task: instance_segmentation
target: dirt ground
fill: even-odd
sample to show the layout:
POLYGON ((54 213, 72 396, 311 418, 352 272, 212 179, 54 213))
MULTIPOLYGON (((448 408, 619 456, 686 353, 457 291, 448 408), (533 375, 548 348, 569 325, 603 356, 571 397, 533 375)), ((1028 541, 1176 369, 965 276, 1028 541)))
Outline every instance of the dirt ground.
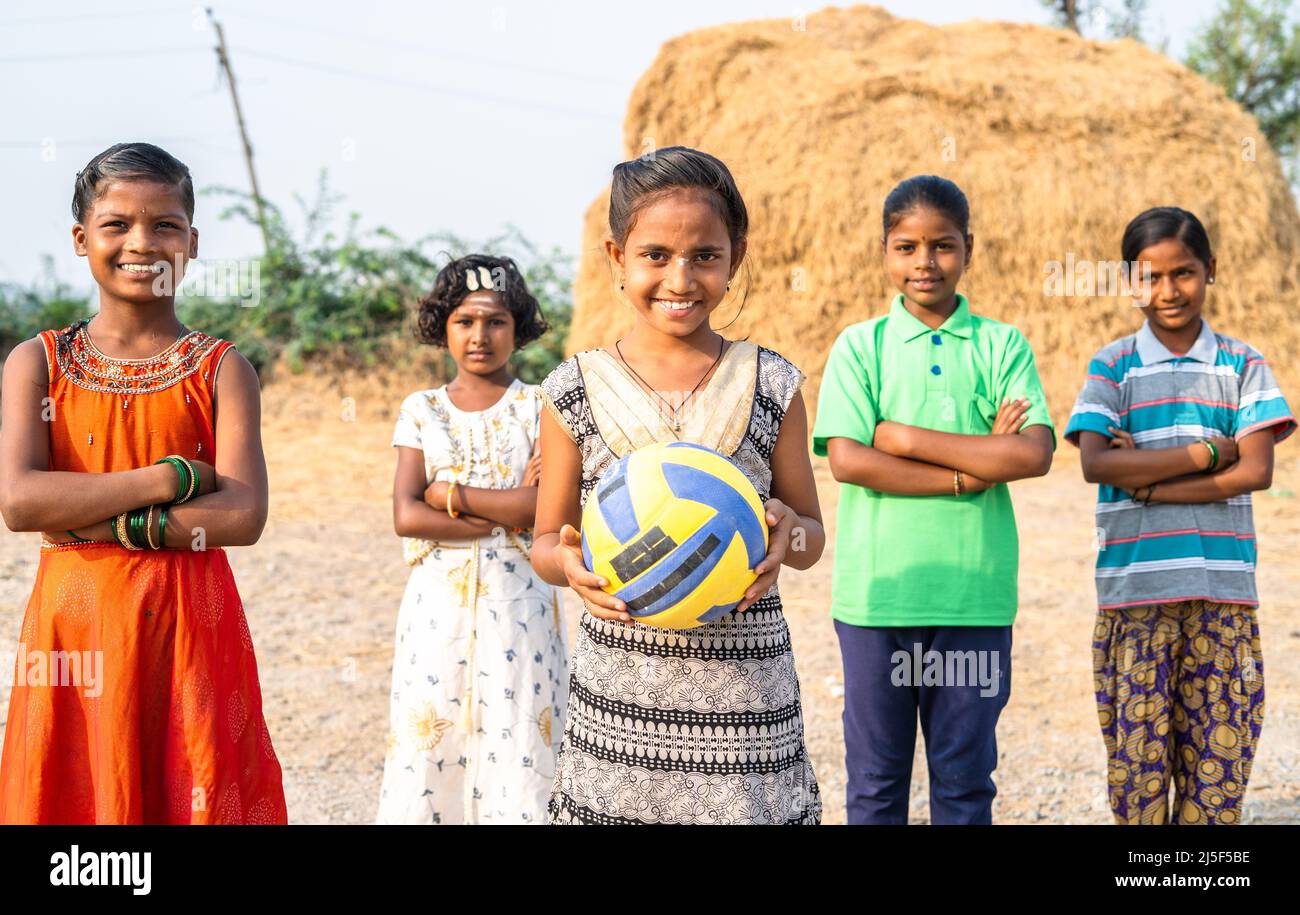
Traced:
MULTIPOLYGON (((407 571, 391 526, 392 416, 404 395, 420 385, 352 384, 300 378, 269 385, 264 394, 264 432, 272 495, 270 520, 259 545, 229 551, 255 643, 268 723, 283 769, 291 823, 365 823, 373 820, 383 764, 393 630, 407 571)), ((1012 486, 1021 537, 1021 605, 1014 635, 1012 697, 1000 723, 995 823, 1109 823, 1104 791, 1105 758, 1092 698, 1090 641, 1095 611, 1092 579, 1094 490, 1081 477, 1073 447, 1062 445, 1050 475, 1012 486)), ((1282 445, 1273 491, 1256 495, 1262 639, 1266 661, 1267 713, 1244 812, 1247 822, 1300 823, 1300 563, 1300 513, 1294 493, 1300 490, 1300 462, 1292 441, 1282 445)), ((844 823, 842 680, 838 648, 828 614, 837 487, 822 459, 813 459, 831 544, 817 566, 807 572, 782 571, 781 585, 802 687, 808 742, 825 801, 825 823, 844 823)), ((9 669, 34 575, 38 537, 0 532, 0 658, 9 669)), ((913 823, 929 821, 924 749, 918 740, 911 809, 913 823)), ((7 715, 9 676, 0 678, 0 715, 7 715)), ((565 619, 575 627, 578 608, 570 598, 565 619)))

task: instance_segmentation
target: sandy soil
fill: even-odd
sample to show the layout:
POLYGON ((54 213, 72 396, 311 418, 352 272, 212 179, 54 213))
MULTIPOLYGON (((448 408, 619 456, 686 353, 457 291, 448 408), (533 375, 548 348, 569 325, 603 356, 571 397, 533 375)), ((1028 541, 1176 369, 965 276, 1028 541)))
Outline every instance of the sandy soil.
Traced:
MULTIPOLYGON (((284 772, 290 819, 294 823, 366 823, 375 813, 384 750, 393 628, 407 574, 391 524, 391 413, 415 384, 286 379, 265 391, 264 436, 272 489, 271 519, 259 545, 229 551, 258 654, 266 714, 284 772)), ((1048 477, 1012 485, 1022 539, 1021 606, 1014 637, 1012 697, 1000 723, 995 822, 1109 823, 1104 792, 1104 754, 1092 698, 1090 642, 1095 610, 1091 575, 1093 487, 1083 483, 1072 447, 1065 445, 1048 477)), ((1246 803, 1246 821, 1300 823, 1300 563, 1300 518, 1294 493, 1300 491, 1300 465, 1289 442, 1282 447, 1273 491, 1255 497, 1260 557, 1261 628, 1267 669, 1268 712, 1246 803)), ((843 823, 842 679, 838 649, 828 613, 832 547, 809 572, 783 571, 782 588, 802 685, 808 742, 825 800, 825 822, 843 823)), ((9 669, 37 560, 37 536, 0 532, 0 658, 9 669)), ((912 792, 912 821, 928 822, 928 793, 923 749, 919 740, 912 792)), ((823 461, 814 459, 823 509, 834 544, 836 486, 823 461)), ((9 677, 0 682, 0 714, 7 714, 9 677)), ((567 622, 576 626, 577 606, 566 599, 567 622)))

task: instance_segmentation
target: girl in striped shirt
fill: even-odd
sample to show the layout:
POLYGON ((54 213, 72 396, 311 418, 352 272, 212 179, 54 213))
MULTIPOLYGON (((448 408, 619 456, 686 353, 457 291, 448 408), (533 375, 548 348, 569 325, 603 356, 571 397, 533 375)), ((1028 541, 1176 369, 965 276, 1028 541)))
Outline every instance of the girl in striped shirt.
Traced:
POLYGON ((1297 426, 1265 358, 1247 344, 1212 330, 1202 315, 1208 287, 1215 282, 1216 265, 1205 229, 1194 214, 1172 206, 1140 213, 1127 227, 1122 240, 1123 261, 1151 272, 1140 294, 1146 321, 1137 332, 1106 345, 1092 359, 1065 436, 1080 448, 1084 477, 1099 485, 1097 585, 1099 608, 1093 647, 1096 698, 1109 761, 1108 795, 1116 819, 1120 824, 1237 823, 1262 723, 1264 691, 1254 572, 1256 556, 1250 492, 1271 486, 1274 446, 1297 426))

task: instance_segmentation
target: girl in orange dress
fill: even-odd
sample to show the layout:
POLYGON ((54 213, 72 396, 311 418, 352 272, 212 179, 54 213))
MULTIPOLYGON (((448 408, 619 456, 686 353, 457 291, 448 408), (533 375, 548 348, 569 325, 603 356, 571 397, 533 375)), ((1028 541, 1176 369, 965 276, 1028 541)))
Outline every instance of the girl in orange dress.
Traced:
POLYGON ((100 154, 79 174, 74 202, 76 251, 87 259, 101 295, 98 315, 17 345, 4 365, 0 448, 0 511, 11 531, 44 531, 36 580, 21 629, 0 768, 1 823, 283 823, 287 820, 280 770, 263 717, 253 646, 224 547, 256 543, 267 517, 267 481, 260 440, 259 389, 255 370, 229 343, 180 325, 174 311, 174 287, 197 248, 189 169, 162 150, 147 144, 119 144, 100 154))

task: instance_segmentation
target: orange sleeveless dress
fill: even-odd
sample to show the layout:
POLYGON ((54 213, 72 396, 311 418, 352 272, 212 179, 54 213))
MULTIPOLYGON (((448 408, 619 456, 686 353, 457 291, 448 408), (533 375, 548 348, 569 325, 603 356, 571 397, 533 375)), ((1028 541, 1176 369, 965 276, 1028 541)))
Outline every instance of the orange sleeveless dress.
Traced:
MULTIPOLYGON (((280 768, 265 724, 252 641, 225 551, 219 548, 128 551, 114 543, 43 545, 33 590, 23 622, 0 767, 0 823, 286 823, 287 817, 280 768)), ((61 331, 41 332, 49 367, 50 470, 107 473, 144 466, 172 453, 211 462, 215 459, 213 386, 220 362, 232 344, 193 330, 158 356, 141 361, 107 358, 92 345, 83 320, 61 331)))

